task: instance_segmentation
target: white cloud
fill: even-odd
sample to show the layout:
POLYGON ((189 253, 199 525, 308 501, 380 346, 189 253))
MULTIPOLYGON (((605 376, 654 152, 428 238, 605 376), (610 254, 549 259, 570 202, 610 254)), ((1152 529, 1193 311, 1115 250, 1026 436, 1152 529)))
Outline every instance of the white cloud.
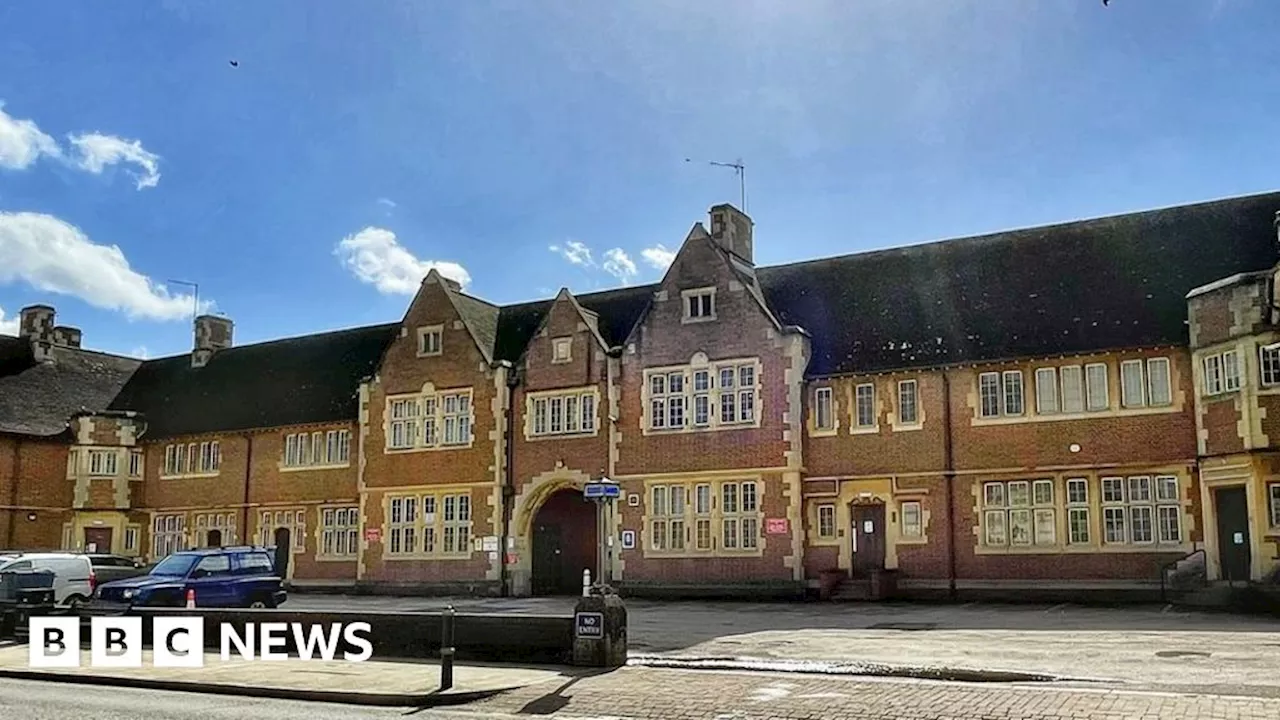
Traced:
POLYGON ((19 317, 15 316, 11 318, 6 319, 6 315, 2 307, 0 310, 0 335, 6 335, 17 336, 19 332, 19 317))
POLYGON ((569 241, 562 246, 558 245, 550 245, 548 249, 561 255, 572 264, 587 267, 594 267, 595 263, 592 257, 590 249, 583 243, 579 241, 569 241))
POLYGON ((653 267, 659 270, 665 270, 671 265, 675 258, 677 253, 666 248, 661 244, 657 244, 656 246, 643 249, 640 254, 646 262, 653 267))
POLYGON ((607 272, 620 280, 626 285, 637 273, 637 267, 625 251, 620 248, 614 248, 604 252, 605 261, 601 267, 607 272))
POLYGON ((159 157, 143 148, 140 140, 128 140, 120 137, 95 132, 69 136, 69 140, 79 153, 79 157, 75 159, 76 166, 92 174, 101 174, 105 168, 122 162, 134 164, 141 168, 141 172, 132 172, 138 190, 154 187, 158 184, 160 176, 158 169, 159 157))
POLYGON ((150 354, 149 349, 145 346, 138 346, 129 351, 129 356, 139 359, 144 360, 150 359, 150 354))
POLYGON ((393 209, 397 207, 397 203, 391 199, 383 197, 379 197, 376 201, 378 204, 383 206, 389 209, 393 209))
POLYGON ((40 130, 34 121, 27 119, 19 120, 3 112, 3 103, 0 101, 0 167, 15 170, 23 170, 35 163, 43 155, 59 157, 60 150, 55 140, 40 130))
MULTIPOLYGON (((193 297, 189 294, 173 294, 163 285, 132 269, 119 246, 95 244, 78 228, 54 216, 30 212, 10 213, 0 212, 0 284, 22 281, 41 291, 71 295, 99 308, 122 311, 129 317, 159 320, 189 319, 193 309, 193 297)), ((201 310, 207 310, 212 304, 204 301, 201 310)))
POLYGON ((465 287, 471 280, 469 273, 459 264, 453 262, 420 260, 398 242, 395 233, 389 230, 370 226, 341 240, 334 251, 344 265, 361 281, 375 286, 378 291, 387 294, 400 294, 411 295, 417 292, 422 280, 433 267, 442 275, 455 280, 465 287))

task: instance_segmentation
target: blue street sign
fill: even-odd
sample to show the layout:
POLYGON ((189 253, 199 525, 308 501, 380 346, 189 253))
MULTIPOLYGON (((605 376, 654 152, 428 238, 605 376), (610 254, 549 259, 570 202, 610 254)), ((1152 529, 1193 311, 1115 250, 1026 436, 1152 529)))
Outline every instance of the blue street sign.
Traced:
POLYGON ((620 497, 621 489, 618 484, 610 482, 593 482, 585 485, 583 492, 584 497, 588 499, 615 499, 620 497))

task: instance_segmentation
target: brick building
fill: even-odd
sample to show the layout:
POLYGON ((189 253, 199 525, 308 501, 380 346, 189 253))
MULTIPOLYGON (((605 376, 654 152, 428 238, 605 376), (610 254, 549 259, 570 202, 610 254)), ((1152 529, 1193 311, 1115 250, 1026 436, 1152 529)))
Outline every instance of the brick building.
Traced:
POLYGON ((23 309, 20 338, 0 338, 0 541, 10 547, 90 548, 155 557, 179 548, 245 542, 293 547, 292 583, 355 584, 369 589, 514 594, 572 592, 587 567, 633 593, 793 594, 834 576, 856 589, 889 568, 904 593, 1019 592, 1032 587, 1150 589, 1166 565, 1203 549, 1209 577, 1262 580, 1275 571, 1280 539, 1280 439, 1280 331, 1276 300, 1280 192, 773 267, 755 266, 753 221, 730 205, 712 207, 709 228, 696 223, 658 284, 499 307, 467 294, 433 270, 399 322, 237 347, 228 318, 198 317, 192 354, 140 362, 80 350, 79 331, 55 326, 48 306, 23 309), (585 483, 603 478, 619 482, 623 498, 601 519, 581 495, 585 483))

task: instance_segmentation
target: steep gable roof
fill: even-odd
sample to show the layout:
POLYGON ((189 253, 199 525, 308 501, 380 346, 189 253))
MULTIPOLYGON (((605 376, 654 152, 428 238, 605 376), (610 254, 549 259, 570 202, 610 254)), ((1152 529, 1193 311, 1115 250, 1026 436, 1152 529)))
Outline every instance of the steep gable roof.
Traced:
POLYGON ((400 331, 400 323, 389 323, 229 348, 215 353, 203 368, 192 368, 189 354, 147 361, 140 366, 109 407, 113 410, 132 410, 144 414, 147 439, 217 431, 229 431, 356 419, 358 406, 357 392, 360 381, 374 372, 384 349, 400 331))
POLYGON ((0 432, 41 436, 58 435, 66 429, 68 419, 74 414, 84 410, 95 412, 105 409, 140 364, 138 360, 88 350, 55 346, 50 349, 51 361, 38 363, 32 355, 29 340, 0 335, 0 432))

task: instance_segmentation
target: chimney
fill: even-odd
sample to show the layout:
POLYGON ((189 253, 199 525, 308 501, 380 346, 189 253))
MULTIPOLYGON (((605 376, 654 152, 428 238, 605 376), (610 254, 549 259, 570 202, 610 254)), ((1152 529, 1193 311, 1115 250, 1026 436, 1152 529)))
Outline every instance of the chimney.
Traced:
POLYGON ((54 321, 56 313, 53 307, 45 305, 34 305, 25 307, 20 310, 19 337, 30 341, 35 359, 42 362, 52 359, 51 348, 54 341, 55 325, 54 321))
POLYGON ((194 325, 195 332, 192 359, 192 367, 197 368, 204 367, 216 351, 232 347, 233 322, 228 318, 211 315, 202 315, 196 318, 194 325))
POLYGON ((729 203, 713 206, 710 210, 711 227, 710 235, 720 246, 748 263, 753 263, 753 241, 752 236, 753 222, 750 217, 729 203))
POLYGON ((79 328, 63 326, 55 326, 53 330, 53 343, 59 346, 71 348, 81 348, 82 332, 79 328))

